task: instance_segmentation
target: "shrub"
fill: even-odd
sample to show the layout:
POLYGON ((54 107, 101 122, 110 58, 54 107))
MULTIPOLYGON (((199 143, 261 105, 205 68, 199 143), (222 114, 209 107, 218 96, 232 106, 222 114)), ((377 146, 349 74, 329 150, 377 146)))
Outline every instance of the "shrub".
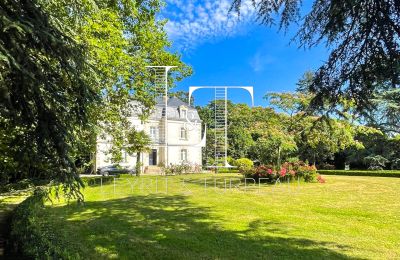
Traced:
POLYGON ((246 177, 253 178, 256 180, 256 181, 272 183, 276 181, 279 177, 279 176, 276 170, 270 165, 261 165, 256 168, 255 169, 254 173, 252 173, 248 176, 246 177), (261 178, 262 180, 262 181, 260 180, 261 178))
POLYGON ((239 172, 244 174, 250 170, 252 169, 253 165, 253 161, 247 158, 240 158, 235 161, 235 166, 237 166, 239 171, 239 172))
POLYGON ((382 170, 389 161, 384 157, 380 155, 374 155, 376 156, 371 155, 364 158, 365 163, 370 166, 369 167, 368 169, 373 170, 382 170))
POLYGON ((398 159, 394 159, 391 164, 391 169, 394 170, 400 170, 400 158, 396 158, 398 159))
POLYGON ((228 155, 227 160, 228 164, 232 166, 238 166, 236 164, 236 160, 233 158, 229 156, 228 155))
POLYGON ((11 225, 11 239, 16 250, 27 258, 38 259, 80 259, 80 255, 73 255, 69 254, 65 246, 59 237, 56 236, 52 231, 48 229, 46 224, 41 221, 42 217, 41 216, 44 205, 44 201, 47 195, 46 191, 42 189, 36 189, 33 195, 28 198, 17 207, 14 212, 11 225))
POLYGON ((320 175, 317 176, 317 181, 320 183, 324 183, 327 181, 320 175))
POLYGON ((355 176, 365 176, 386 177, 396 177, 400 178, 400 171, 384 170, 375 171, 371 170, 348 170, 350 171, 344 170, 318 170, 319 175, 320 174, 329 175, 334 175, 355 176))
POLYGON ((278 179, 283 180, 288 180, 288 181, 300 178, 307 182, 312 182, 316 181, 317 171, 315 166, 309 166, 303 162, 299 161, 291 163, 287 162, 283 163, 279 169, 271 165, 261 165, 249 171, 245 174, 246 178, 252 178, 257 181, 262 180, 262 182, 267 182, 272 183, 277 181, 278 179))
POLYGON ((331 164, 325 163, 321 163, 323 164, 318 165, 318 168, 324 170, 335 170, 335 166, 331 164))
POLYGON ((162 167, 165 175, 178 175, 192 173, 198 173, 202 172, 202 168, 201 165, 197 164, 193 164, 188 162, 183 162, 185 163, 177 164, 170 164, 170 165, 166 167, 162 167))
POLYGON ((317 170, 315 166, 313 164, 312 166, 306 165, 300 165, 297 169, 297 174, 303 178, 305 182, 313 182, 316 180, 317 174, 317 170))

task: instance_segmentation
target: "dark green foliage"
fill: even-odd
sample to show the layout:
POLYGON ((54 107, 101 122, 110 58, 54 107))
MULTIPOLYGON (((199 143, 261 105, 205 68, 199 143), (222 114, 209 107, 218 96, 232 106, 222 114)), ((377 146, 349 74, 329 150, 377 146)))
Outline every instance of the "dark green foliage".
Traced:
POLYGON ((318 170, 317 172, 320 174, 330 175, 334 175, 355 176, 365 176, 386 177, 400 177, 400 171, 380 170, 381 171, 367 170, 347 170, 349 171, 343 170, 318 170))
POLYGON ((1 161, 0 172, 14 179, 20 179, 26 177, 49 177, 66 184, 65 189, 72 191, 68 194, 81 198, 78 188, 82 185, 76 173, 75 162, 70 155, 71 147, 77 140, 76 136, 85 129, 88 109, 98 98, 85 77, 90 70, 85 61, 85 49, 67 36, 51 23, 48 16, 43 12, 36 1, 13 1, 5 0, 0 3, 0 155, 1 161))
POLYGON ((390 161, 386 159, 386 158, 380 155, 372 155, 365 157, 364 160, 367 164, 370 167, 367 169, 374 170, 383 170, 388 162, 390 161))
POLYGON ((10 183, 0 187, 0 193, 12 192, 15 191, 26 190, 34 187, 37 186, 47 185, 50 181, 51 180, 41 179, 24 179, 14 183, 10 183))
POLYGON ((147 135, 145 131, 139 131, 134 128, 132 128, 127 134, 127 145, 125 149, 128 153, 132 155, 136 153, 136 165, 135 167, 136 175, 139 176, 141 172, 141 161, 140 157, 141 153, 150 151, 150 146, 152 142, 150 137, 147 135))
POLYGON ((38 188, 31 197, 28 198, 15 209, 11 225, 11 238, 17 251, 26 257, 34 259, 81 259, 80 255, 71 255, 66 245, 61 243, 65 243, 68 242, 58 238, 47 224, 40 221, 44 213, 44 201, 47 195, 47 192, 38 188))
POLYGON ((400 88, 395 89, 376 94, 372 100, 372 104, 370 108, 362 112, 362 116, 368 124, 382 131, 389 135, 400 134, 400 88))
MULTIPOLYGON (((303 22, 295 38, 304 47, 311 47, 324 42, 331 50, 329 58, 317 71, 312 82, 307 89, 315 94, 310 107, 316 110, 320 109, 334 111, 337 104, 341 103, 343 99, 354 100, 356 109, 360 111, 370 108, 373 104, 374 95, 384 91, 398 89, 400 82, 400 2, 395 0, 381 0, 367 1, 363 0, 345 1, 340 0, 314 1, 311 11, 301 21, 300 12, 302 1, 298 0, 262 0, 258 3, 254 2, 254 7, 258 13, 260 21, 264 24, 271 25, 275 23, 275 17, 280 17, 280 27, 287 28, 292 23, 303 22)), ((232 8, 240 11, 242 0, 234 0, 232 8)))

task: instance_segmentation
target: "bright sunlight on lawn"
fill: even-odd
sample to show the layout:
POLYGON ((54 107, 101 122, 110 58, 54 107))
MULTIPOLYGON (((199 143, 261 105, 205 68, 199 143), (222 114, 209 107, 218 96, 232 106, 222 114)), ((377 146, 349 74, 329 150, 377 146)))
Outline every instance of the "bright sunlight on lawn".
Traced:
POLYGON ((74 204, 68 205, 55 201, 42 212, 42 220, 47 229, 55 232, 54 237, 65 248, 91 259, 100 257, 129 259, 140 258, 154 259, 159 258, 179 259, 218 258, 240 259, 261 258, 349 258, 400 258, 400 204, 399 200, 400 178, 353 177, 343 176, 326 176, 326 184, 312 183, 269 185, 249 188, 245 191, 243 185, 240 190, 234 187, 239 175, 217 175, 217 178, 234 178, 231 189, 224 189, 224 182, 220 179, 214 188, 213 175, 191 175, 168 177, 168 193, 165 189, 165 179, 159 176, 156 188, 155 177, 143 176, 138 180, 133 177, 126 177, 115 187, 111 184, 101 187, 89 187, 85 189, 86 202, 84 206, 74 204), (204 188, 204 177, 208 178, 208 189, 204 188))

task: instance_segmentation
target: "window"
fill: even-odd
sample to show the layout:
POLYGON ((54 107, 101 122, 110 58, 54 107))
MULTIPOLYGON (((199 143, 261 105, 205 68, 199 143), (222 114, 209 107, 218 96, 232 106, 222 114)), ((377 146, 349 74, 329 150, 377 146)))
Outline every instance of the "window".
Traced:
POLYGON ((180 153, 180 157, 181 161, 187 161, 187 149, 181 149, 180 153))
POLYGON ((183 127, 181 127, 180 132, 180 139, 187 140, 187 136, 188 138, 187 133, 187 129, 183 127))
POLYGON ((182 118, 186 118, 187 116, 187 110, 183 109, 185 110, 182 110, 182 118))
POLYGON ((184 106, 180 106, 179 108, 180 118, 185 119, 187 116, 187 108, 184 106))
POLYGON ((122 150, 122 161, 120 162, 125 163, 129 162, 128 161, 128 155, 126 151, 124 150, 122 150))
POLYGON ((150 129, 150 137, 154 142, 157 138, 157 128, 153 126, 151 126, 150 129))

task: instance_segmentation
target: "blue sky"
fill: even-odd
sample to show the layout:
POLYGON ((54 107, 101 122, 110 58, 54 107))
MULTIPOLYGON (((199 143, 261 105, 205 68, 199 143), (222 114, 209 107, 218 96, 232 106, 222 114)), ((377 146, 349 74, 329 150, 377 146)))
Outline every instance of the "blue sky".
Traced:
MULTIPOLYGON (((245 0, 240 19, 234 14, 228 14, 231 0, 167 0, 167 5, 161 16, 169 19, 166 30, 170 39, 173 43, 172 49, 181 53, 184 62, 192 66, 194 71, 193 75, 178 84, 176 90, 186 90, 191 86, 214 85, 253 86, 255 95, 255 105, 267 106, 267 102, 262 97, 268 92, 280 92, 295 91, 296 83, 305 71, 316 69, 326 60, 328 52, 324 46, 319 46, 312 49, 299 49, 296 43, 290 41, 296 31, 296 26, 291 27, 287 33, 279 32, 277 27, 268 27, 260 25, 255 21, 255 14, 250 3, 245 0)), ((195 95, 196 105, 203 105, 213 98, 213 92, 205 90, 199 90, 195 95)), ((233 90, 228 95, 233 102, 249 103, 251 98, 244 92, 239 90, 233 90)), ((305 12, 307 7, 309 1, 305 1, 305 12)))

